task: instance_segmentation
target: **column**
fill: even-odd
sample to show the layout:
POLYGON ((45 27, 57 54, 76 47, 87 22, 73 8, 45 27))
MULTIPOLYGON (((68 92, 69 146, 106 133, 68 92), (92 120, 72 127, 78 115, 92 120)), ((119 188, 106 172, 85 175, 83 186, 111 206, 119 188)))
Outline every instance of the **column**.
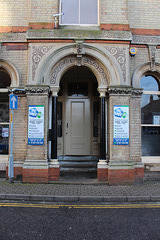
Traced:
POLYGON ((57 159, 57 96, 53 96, 52 99, 52 136, 51 140, 52 138, 51 143, 51 159, 57 159))
POLYGON ((100 117, 100 159, 102 160, 106 160, 106 116, 105 111, 106 113, 105 108, 105 99, 106 99, 105 97, 101 97, 101 102, 100 117))
POLYGON ((97 167, 97 179, 100 181, 107 181, 108 179, 108 167, 106 159, 106 102, 106 89, 101 89, 99 88, 100 95, 101 101, 100 118, 100 158, 97 167))
POLYGON ((52 118, 51 122, 52 127, 51 146, 51 158, 49 162, 49 181, 55 181, 59 180, 60 174, 60 168, 59 163, 57 157, 57 99, 58 95, 57 94, 59 90, 59 87, 53 87, 52 89, 51 87, 52 93, 52 118))

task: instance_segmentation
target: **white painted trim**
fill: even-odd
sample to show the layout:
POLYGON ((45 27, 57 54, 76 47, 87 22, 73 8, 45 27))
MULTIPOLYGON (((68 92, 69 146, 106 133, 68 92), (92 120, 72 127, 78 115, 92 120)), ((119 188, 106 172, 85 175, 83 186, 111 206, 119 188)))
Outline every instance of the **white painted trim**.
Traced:
POLYGON ((0 88, 0 92, 3 93, 8 93, 8 89, 6 88, 0 88))
POLYGON ((160 125, 148 124, 141 124, 142 127, 160 127, 160 125))
POLYGON ((146 95, 160 95, 160 91, 143 91, 143 94, 146 95))
POLYGON ((156 163, 160 164, 160 157, 158 156, 142 156, 142 163, 146 164, 149 163, 156 163))
POLYGON ((1 122, 3 123, 0 122, 0 125, 10 125, 9 121, 8 123, 4 122, 6 123, 1 122))

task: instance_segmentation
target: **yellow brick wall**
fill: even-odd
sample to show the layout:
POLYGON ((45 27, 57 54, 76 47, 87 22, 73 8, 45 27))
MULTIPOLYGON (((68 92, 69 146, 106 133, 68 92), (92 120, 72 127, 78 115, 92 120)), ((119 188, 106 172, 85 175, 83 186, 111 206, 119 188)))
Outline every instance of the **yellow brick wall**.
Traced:
POLYGON ((30 13, 29 11, 30 7, 30 0, 1 0, 0 3, 0 26, 27 26, 29 21, 30 13))
POLYGON ((3 56, 3 59, 12 63, 17 68, 19 75, 20 79, 19 80, 19 85, 21 86, 25 86, 27 84, 28 72, 28 50, 23 51, 21 50, 8 51, 6 50, 6 46, 2 46, 1 51, 1 56, 3 56))
MULTIPOLYGON (((155 29, 160 29, 160 0, 100 0, 99 3, 100 8, 99 15, 101 24, 130 24, 130 28, 155 29)), ((19 26, 23 27, 29 26, 29 23, 53 23, 54 21, 52 14, 59 12, 59 0, 0 0, 0 27, 11 26, 19 26)))
POLYGON ((30 22, 54 22, 53 14, 57 13, 58 11, 58 0, 31 0, 31 17, 30 22))
POLYGON ((130 26, 130 28, 134 28, 151 29, 160 29, 160 0, 128 0, 128 19, 130 26))
POLYGON ((103 24, 128 24, 127 4, 127 0, 101 0, 100 3, 100 22, 103 24))

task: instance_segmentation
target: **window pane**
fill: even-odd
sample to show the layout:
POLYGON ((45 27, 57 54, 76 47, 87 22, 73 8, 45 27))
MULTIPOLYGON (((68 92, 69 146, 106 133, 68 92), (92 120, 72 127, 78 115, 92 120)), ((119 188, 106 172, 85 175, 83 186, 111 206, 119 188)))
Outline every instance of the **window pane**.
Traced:
POLYGON ((0 154, 8 154, 9 137, 9 125, 0 125, 0 154))
POLYGON ((79 0, 62 0, 61 3, 61 8, 63 13, 64 11, 64 15, 62 17, 62 24, 78 24, 79 22, 79 0))
POLYGON ((10 86, 11 82, 10 76, 9 75, 4 69, 0 68, 0 88, 5 88, 9 86, 10 86))
POLYGON ((98 13, 97 0, 80 0, 80 24, 97 24, 98 18, 98 13))
POLYGON ((143 88, 144 91, 159 91, 159 87, 158 83, 154 77, 150 76, 143 76, 140 81, 140 87, 143 88))
POLYGON ((142 95, 141 104, 141 120, 142 124, 149 124, 160 125, 160 96, 158 95, 142 95))
POLYGON ((0 93, 0 120, 1 124, 3 122, 9 122, 9 99, 8 94, 4 93, 0 93))
POLYGON ((76 82, 72 82, 68 84, 68 96, 77 96, 79 97, 84 96, 88 96, 88 83, 83 83, 79 82, 75 83, 76 82))
POLYGON ((142 155, 145 156, 160 156, 160 127, 142 127, 142 155))

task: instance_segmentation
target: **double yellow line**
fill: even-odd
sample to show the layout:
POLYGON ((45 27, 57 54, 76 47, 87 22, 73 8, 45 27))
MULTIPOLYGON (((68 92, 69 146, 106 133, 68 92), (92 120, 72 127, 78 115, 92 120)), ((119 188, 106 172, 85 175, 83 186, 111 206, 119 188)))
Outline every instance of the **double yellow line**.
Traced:
POLYGON ((160 204, 153 204, 155 203, 147 204, 122 204, 98 205, 84 205, 82 204, 78 205, 60 204, 45 204, 23 203, 0 203, 0 207, 11 207, 28 208, 40 208, 53 209, 57 209, 65 207, 66 209, 66 207, 70 209, 118 209, 141 208, 160 208, 160 204))

